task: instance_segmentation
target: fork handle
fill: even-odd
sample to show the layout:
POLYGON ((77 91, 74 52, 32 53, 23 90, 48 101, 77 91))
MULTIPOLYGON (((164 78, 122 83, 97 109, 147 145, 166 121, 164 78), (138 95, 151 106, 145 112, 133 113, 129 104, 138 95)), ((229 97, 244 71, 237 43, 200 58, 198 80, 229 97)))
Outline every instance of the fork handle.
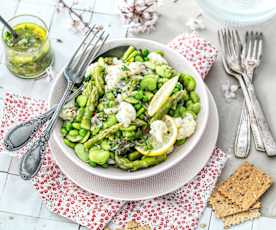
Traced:
POLYGON ((260 131, 262 140, 266 151, 267 156, 276 156, 276 143, 274 139, 266 118, 260 103, 256 95, 256 93, 253 85, 246 74, 242 74, 243 78, 242 78, 245 83, 247 90, 250 102, 246 101, 247 105, 249 109, 251 103, 251 105, 255 115, 257 122, 259 128, 260 126, 260 131))
POLYGON ((237 158, 247 158, 249 154, 251 138, 250 133, 250 122, 247 109, 245 103, 243 103, 243 105, 239 123, 236 136, 235 138, 234 149, 234 153, 237 158))

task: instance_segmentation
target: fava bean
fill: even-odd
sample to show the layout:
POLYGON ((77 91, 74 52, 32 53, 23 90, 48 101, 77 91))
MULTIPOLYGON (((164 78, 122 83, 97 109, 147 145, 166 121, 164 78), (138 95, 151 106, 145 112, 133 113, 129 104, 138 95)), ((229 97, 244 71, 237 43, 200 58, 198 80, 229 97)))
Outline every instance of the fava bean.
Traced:
POLYGON ((66 136, 67 132, 67 131, 63 126, 60 130, 60 131, 62 135, 62 136, 66 136))
POLYGON ((72 128, 72 123, 68 121, 67 120, 64 124, 64 127, 68 133, 72 128))
POLYGON ((91 149, 89 152, 89 161, 92 162, 96 163, 97 164, 102 165, 106 163, 107 163, 108 160, 110 156, 110 152, 109 151, 101 150, 97 150, 91 149))
POLYGON ((72 127, 76 129, 80 129, 80 123, 74 122, 73 124, 72 122, 72 127))
POLYGON ((88 130, 82 129, 79 130, 79 135, 83 137, 87 134, 88 130))
POLYGON ((68 134, 71 136, 78 136, 79 134, 78 130, 74 129, 72 130, 70 130, 68 134))
POLYGON ((64 142, 68 147, 73 148, 74 148, 76 144, 72 142, 67 139, 64 139, 64 142))
POLYGON ((75 145, 74 149, 76 154, 80 159, 81 160, 85 162, 88 162, 89 158, 89 156, 88 158, 89 154, 87 150, 86 151, 83 145, 84 144, 78 144, 76 145, 75 145))

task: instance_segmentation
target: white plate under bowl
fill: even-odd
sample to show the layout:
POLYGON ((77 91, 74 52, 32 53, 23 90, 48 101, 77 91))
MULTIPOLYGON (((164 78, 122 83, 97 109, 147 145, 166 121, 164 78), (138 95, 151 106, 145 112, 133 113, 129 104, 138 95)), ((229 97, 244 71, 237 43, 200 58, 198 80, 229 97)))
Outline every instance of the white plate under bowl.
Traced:
MULTIPOLYGON (((111 167, 107 170, 100 167, 94 168, 83 162, 77 157, 73 150, 64 144, 63 139, 60 133, 60 129, 62 122, 60 119, 54 129, 53 135, 57 143, 67 158, 74 162, 77 166, 92 174, 109 179, 126 180, 131 180, 144 178, 152 176, 167 170, 179 162, 190 153, 199 142, 206 127, 209 113, 209 106, 208 97, 205 84, 198 73, 197 73, 192 65, 187 62, 185 58, 174 50, 163 44, 148 40, 142 39, 132 38, 130 39, 113 40, 106 43, 103 48, 102 53, 115 47, 122 46, 127 46, 131 45, 138 48, 147 48, 151 50, 161 50, 165 52, 165 57, 171 65, 178 71, 187 73, 193 76, 197 82, 197 86, 196 90, 201 99, 201 111, 197 118, 197 130, 188 140, 185 144, 175 149, 170 155, 166 161, 156 166, 135 172, 130 172, 111 167)), ((54 83, 50 93, 49 104, 52 105, 56 103, 64 92, 65 85, 65 81, 61 73, 59 75, 54 83)))
POLYGON ((218 134, 219 123, 218 114, 215 102, 210 92, 209 94, 210 110, 210 114, 207 127, 199 143, 187 157, 170 169, 152 177, 136 180, 126 181, 112 180, 96 176, 86 171, 79 167, 71 161, 63 154, 62 150, 52 137, 50 143, 50 149, 51 147, 53 157, 57 164, 66 176, 86 191, 108 198, 120 200, 140 200, 154 198, 174 191, 181 187, 192 179, 207 163, 215 147, 218 134))

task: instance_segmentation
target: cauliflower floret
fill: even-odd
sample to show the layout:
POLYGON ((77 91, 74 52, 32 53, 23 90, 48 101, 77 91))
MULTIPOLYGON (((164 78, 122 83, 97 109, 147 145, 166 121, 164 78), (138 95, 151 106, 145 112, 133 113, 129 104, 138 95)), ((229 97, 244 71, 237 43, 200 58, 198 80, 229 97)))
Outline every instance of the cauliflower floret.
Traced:
POLYGON ((178 129, 177 138, 177 140, 184 139, 191 136, 195 131, 196 127, 196 122, 193 117, 193 116, 189 114, 190 115, 185 116, 183 119, 179 118, 175 118, 175 122, 178 129))
POLYGON ((122 123, 124 127, 128 127, 133 120, 135 120, 136 116, 136 111, 134 107, 129 103, 125 102, 121 102, 119 106, 119 110, 117 114, 116 115, 117 120, 121 123, 122 123))
POLYGON ((166 59, 159 54, 154 52, 151 52, 148 56, 149 59, 155 62, 162 63, 166 63, 167 65, 167 63, 166 59))
POLYGON ((122 66, 120 63, 119 65, 115 65, 107 66, 106 71, 107 73, 105 77, 106 86, 106 90, 110 90, 117 87, 118 84, 123 76, 122 66))
POLYGON ((150 126, 150 131, 149 133, 154 137, 157 142, 162 143, 164 138, 164 133, 165 135, 168 131, 168 128, 165 122, 164 122, 160 120, 155 120, 157 121, 152 122, 150 126))
POLYGON ((143 63, 139 62, 131 62, 128 66, 130 74, 133 75, 143 73, 145 71, 145 67, 143 63))

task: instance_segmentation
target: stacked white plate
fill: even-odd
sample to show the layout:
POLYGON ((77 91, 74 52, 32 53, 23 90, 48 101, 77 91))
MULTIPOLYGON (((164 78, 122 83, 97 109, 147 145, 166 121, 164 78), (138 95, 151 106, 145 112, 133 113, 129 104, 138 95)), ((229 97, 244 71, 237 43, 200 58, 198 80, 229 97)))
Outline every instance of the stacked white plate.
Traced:
MULTIPOLYGON (((177 163, 164 169, 151 174, 151 176, 140 178, 139 172, 130 180, 121 180, 111 174, 112 180, 105 175, 101 176, 86 169, 86 166, 76 158, 72 150, 65 152, 66 148, 62 144, 61 139, 58 135, 59 131, 59 127, 57 127, 50 141, 50 146, 54 160, 66 176, 83 189, 98 195, 109 198, 121 200, 140 200, 152 198, 166 194, 174 191, 186 184, 206 165, 215 147, 218 134, 219 122, 217 108, 213 97, 206 86, 206 92, 204 84, 194 69, 181 59, 182 66, 185 66, 184 71, 196 76, 201 86, 201 91, 206 93, 202 93, 206 98, 201 98, 204 103, 203 110, 200 117, 202 123, 208 124, 198 133, 185 144, 184 148, 177 150, 178 159, 183 159, 177 163), (198 137, 197 141, 192 139, 198 137), (186 148, 191 147, 192 151, 186 148), (183 157, 180 156, 183 151, 183 157), (204 112, 207 113, 202 116, 204 112)), ((64 81, 62 80, 62 74, 60 74, 58 79, 54 83, 49 100, 49 105, 53 105, 59 97, 64 87, 64 81)), ((105 169, 108 175, 113 172, 109 169, 105 169)), ((152 42, 151 45, 162 46, 152 42)), ((135 42, 142 41, 136 38, 135 42)), ((164 49, 169 49, 162 45, 164 49)), ((167 52, 173 52, 169 50, 167 52)), ((113 173, 119 173, 115 171, 113 173)), ((171 157, 176 157, 172 155, 171 157)))

